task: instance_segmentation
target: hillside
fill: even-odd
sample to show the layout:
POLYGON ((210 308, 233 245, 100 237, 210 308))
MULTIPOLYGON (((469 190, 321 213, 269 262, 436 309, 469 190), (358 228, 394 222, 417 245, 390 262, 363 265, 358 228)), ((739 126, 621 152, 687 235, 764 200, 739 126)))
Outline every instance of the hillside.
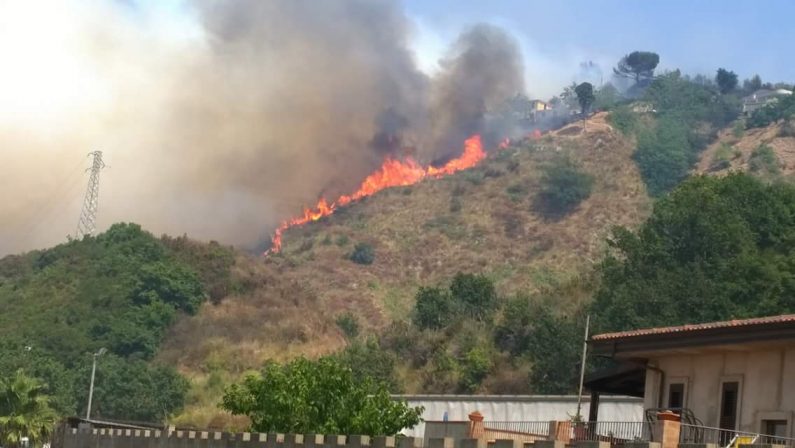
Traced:
POLYGON ((351 365, 369 367, 400 391, 528 391, 529 359, 510 360, 505 350, 492 347, 492 330, 485 321, 450 320, 450 327, 418 330, 407 327, 419 288, 424 286, 446 288, 458 272, 478 275, 456 278, 473 287, 495 288, 489 321, 516 295, 566 290, 546 312, 565 314, 581 306, 589 294, 593 262, 602 257, 606 233, 615 225, 635 227, 649 214, 651 202, 631 157, 634 142, 608 126, 602 113, 584 122, 575 123, 536 140, 525 140, 492 152, 479 166, 444 178, 426 180, 412 186, 389 189, 349 205, 320 220, 285 232, 283 251, 267 256, 242 253, 216 243, 197 243, 186 238, 156 237, 134 224, 116 224, 101 235, 0 259, 0 375, 24 368, 46 383, 60 414, 83 413, 92 352, 108 349, 99 360, 94 412, 97 417, 158 420, 177 413, 176 423, 214 427, 243 425, 216 409, 224 386, 265 361, 339 353, 351 365), (538 192, 556 184, 555 194, 568 194, 577 188, 577 197, 566 210, 551 210, 538 192), (416 348, 414 360, 396 358, 395 351, 403 343, 416 348), (365 243, 373 259, 354 262, 350 254, 365 243), (441 383, 433 383, 440 362, 453 367, 441 383), (384 338, 379 344, 394 346, 382 349, 369 336, 384 338), (352 337, 350 325, 359 327, 360 338, 352 337), (555 171, 563 187, 548 180, 555 171))
MULTIPOLYGON (((615 225, 634 227, 648 215, 651 202, 632 159, 633 143, 607 125, 604 112, 583 123, 572 124, 538 140, 525 141, 493 153, 478 167, 452 176, 387 190, 347 207, 326 218, 286 232, 282 252, 263 258, 238 255, 232 274, 235 281, 246 286, 247 293, 229 296, 218 303, 204 305, 195 316, 184 317, 171 329, 159 353, 158 360, 179 367, 197 386, 184 420, 207 422, 220 390, 220 384, 269 359, 284 359, 300 354, 315 356, 344 348, 346 339, 334 320, 345 312, 356 316, 365 333, 379 332, 393 321, 407 320, 419 286, 444 284, 457 272, 483 273, 494 281, 500 295, 556 289, 590 273, 592 263, 602 256, 606 234, 615 225), (595 179, 592 194, 570 214, 555 218, 545 217, 534 208, 543 167, 563 157, 569 157, 595 179), (356 264, 347 258, 357 243, 370 243, 375 255, 371 265, 356 264)), ((407 388, 418 392, 422 387, 409 377, 407 388)), ((581 301, 583 294, 572 294, 566 300, 581 301)))
POLYGON ((584 124, 573 124, 535 142, 526 142, 491 155, 481 166, 447 178, 425 181, 415 186, 390 189, 352 205, 324 219, 286 232, 283 251, 260 260, 239 256, 234 272, 256 285, 254 291, 246 295, 228 297, 219 304, 204 306, 197 315, 177 323, 159 356, 190 371, 200 367, 211 347, 226 347, 221 350, 247 367, 257 366, 265 358, 288 356, 294 352, 321 353, 341 346, 345 342, 334 323, 334 317, 348 310, 361 317, 367 327, 378 329, 393 320, 405 319, 418 286, 436 284, 460 271, 483 273, 493 278, 502 293, 545 288, 576 276, 600 256, 607 231, 614 225, 634 226, 645 218, 651 205, 636 169, 631 162, 632 144, 606 124, 602 113, 584 124), (593 194, 574 212, 560 220, 545 219, 531 208, 539 180, 539 167, 562 153, 568 153, 596 178, 593 194), (357 242, 371 243, 375 250, 375 261, 367 267, 345 259, 357 242))
POLYGON ((703 174, 707 173, 721 175, 736 171, 748 172, 765 177, 773 175, 790 176, 795 172, 795 133, 792 122, 782 121, 759 128, 743 129, 742 123, 730 129, 722 130, 719 134, 718 139, 705 150, 694 171, 703 174))

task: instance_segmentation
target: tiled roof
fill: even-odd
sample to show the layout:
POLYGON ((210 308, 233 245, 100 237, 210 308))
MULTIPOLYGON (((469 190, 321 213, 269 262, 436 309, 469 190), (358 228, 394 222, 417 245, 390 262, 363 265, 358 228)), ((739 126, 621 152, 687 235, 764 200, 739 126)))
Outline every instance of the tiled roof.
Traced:
POLYGON ((592 341, 601 341, 630 338, 644 336, 688 332, 692 332, 731 327, 743 327, 782 323, 795 323, 795 314, 782 315, 738 320, 724 321, 677 326, 643 329, 620 332, 600 334, 592 337, 592 341))

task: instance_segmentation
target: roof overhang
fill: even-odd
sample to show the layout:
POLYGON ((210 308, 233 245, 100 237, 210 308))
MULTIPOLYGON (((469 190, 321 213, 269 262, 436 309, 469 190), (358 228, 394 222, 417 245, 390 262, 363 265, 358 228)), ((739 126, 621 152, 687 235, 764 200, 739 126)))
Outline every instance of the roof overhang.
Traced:
POLYGON ((589 342, 592 354, 620 359, 642 359, 669 354, 695 354, 713 351, 745 351, 782 346, 795 346, 795 320, 790 315, 741 321, 715 322, 716 323, 633 331, 593 336, 589 342))

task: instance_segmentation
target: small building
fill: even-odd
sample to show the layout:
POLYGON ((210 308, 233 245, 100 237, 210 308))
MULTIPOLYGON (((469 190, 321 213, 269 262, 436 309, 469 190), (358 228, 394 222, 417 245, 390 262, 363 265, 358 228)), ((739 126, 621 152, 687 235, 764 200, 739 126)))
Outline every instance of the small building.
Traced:
POLYGON ((747 433, 787 438, 795 436, 793 429, 795 410, 795 314, 768 317, 636 330, 596 335, 589 340, 593 355, 613 358, 619 365, 613 369, 591 376, 585 384, 592 393, 591 403, 598 402, 599 393, 618 393, 643 396, 647 417, 660 409, 669 409, 681 415, 684 431, 688 428, 700 428, 701 433, 713 430, 724 443, 729 434, 747 433))
POLYGON ((747 116, 752 114, 756 110, 761 108, 767 105, 775 103, 782 96, 792 95, 792 91, 784 89, 761 89, 748 96, 743 99, 743 108, 742 110, 743 114, 747 116))
POLYGON ((533 111, 542 111, 552 109, 552 107, 547 103, 543 101, 539 100, 532 100, 530 103, 532 112, 533 111))

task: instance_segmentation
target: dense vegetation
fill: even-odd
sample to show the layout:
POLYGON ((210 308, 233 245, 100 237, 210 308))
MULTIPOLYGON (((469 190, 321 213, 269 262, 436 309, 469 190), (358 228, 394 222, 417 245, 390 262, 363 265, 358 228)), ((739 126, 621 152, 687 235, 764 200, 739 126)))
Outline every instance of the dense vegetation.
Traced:
POLYGON ((272 363, 266 364, 259 375, 249 375, 241 383, 230 386, 225 392, 223 399, 223 407, 234 414, 249 416, 252 422, 252 430, 260 432, 274 432, 298 434, 351 434, 375 436, 380 435, 394 435, 404 428, 411 428, 420 422, 421 408, 411 408, 405 402, 393 401, 386 386, 369 377, 356 378, 350 369, 332 356, 315 361, 299 358, 283 365, 272 363))
POLYGON ((62 415, 84 411, 90 373, 91 354, 105 347, 109 353, 98 358, 98 363, 93 415, 97 417, 148 420, 159 420, 181 408, 188 383, 171 367, 154 366, 149 363, 166 331, 180 313, 195 313, 206 298, 224 294, 229 288, 229 267, 233 261, 232 252, 216 244, 199 245, 184 238, 157 239, 134 224, 116 224, 103 234, 18 256, 10 256, 0 260, 0 350, 0 377, 5 377, 20 368, 43 381, 55 409, 62 415))
POLYGON ((391 392, 402 392, 407 387, 439 393, 475 393, 484 389, 501 393, 571 393, 576 372, 569 367, 577 361, 584 314, 579 310, 562 311, 556 300, 564 290, 552 291, 545 295, 503 297, 497 294, 492 280, 484 276, 460 273, 445 287, 423 287, 418 290, 411 322, 395 322, 377 337, 363 337, 353 340, 348 347, 336 356, 359 378, 371 377, 389 386, 391 392), (418 372, 414 377, 422 384, 406 384, 407 378, 398 374, 407 370, 418 372))
POLYGON ((775 102, 755 111, 747 121, 747 128, 753 128, 764 127, 770 124, 783 119, 789 119, 795 116, 795 95, 786 95, 781 97, 775 102))
POLYGON ((485 389, 499 393, 569 393, 575 390, 585 315, 591 314, 596 332, 729 319, 791 312, 795 307, 795 284, 790 280, 795 274, 795 187, 788 184, 769 184, 748 175, 736 174, 721 178, 695 176, 658 201, 650 218, 636 231, 617 227, 609 241, 610 251, 596 268, 594 301, 564 306, 560 304, 579 289, 591 290, 593 284, 581 278, 574 291, 568 283, 539 294, 502 297, 495 293, 489 279, 480 275, 458 274, 447 287, 423 287, 418 290, 411 323, 396 322, 377 338, 355 340, 340 356, 354 371, 370 366, 359 375, 378 378, 398 392, 406 387, 443 393, 472 393, 485 389), (408 369, 419 372, 419 384, 406 384, 396 372, 408 369))
POLYGON ((685 182, 675 191, 657 203, 649 220, 635 232, 617 228, 610 242, 612 250, 600 267, 602 280, 592 307, 593 314, 598 318, 599 328, 612 330, 710 321, 791 312, 795 307, 795 284, 791 280, 794 274, 795 246, 795 187, 785 184, 768 185, 748 175, 735 174, 724 178, 696 177, 685 182))
POLYGON ((714 87, 695 83, 681 76, 679 72, 675 71, 657 77, 644 93, 643 99, 654 107, 653 119, 646 122, 628 120, 624 117, 615 117, 613 122, 618 123, 623 131, 634 131, 637 136, 637 149, 635 158, 650 194, 654 196, 659 196, 669 191, 686 178, 692 166, 698 159, 699 154, 716 135, 717 130, 727 125, 739 115, 739 99, 733 95, 721 95, 714 87))

